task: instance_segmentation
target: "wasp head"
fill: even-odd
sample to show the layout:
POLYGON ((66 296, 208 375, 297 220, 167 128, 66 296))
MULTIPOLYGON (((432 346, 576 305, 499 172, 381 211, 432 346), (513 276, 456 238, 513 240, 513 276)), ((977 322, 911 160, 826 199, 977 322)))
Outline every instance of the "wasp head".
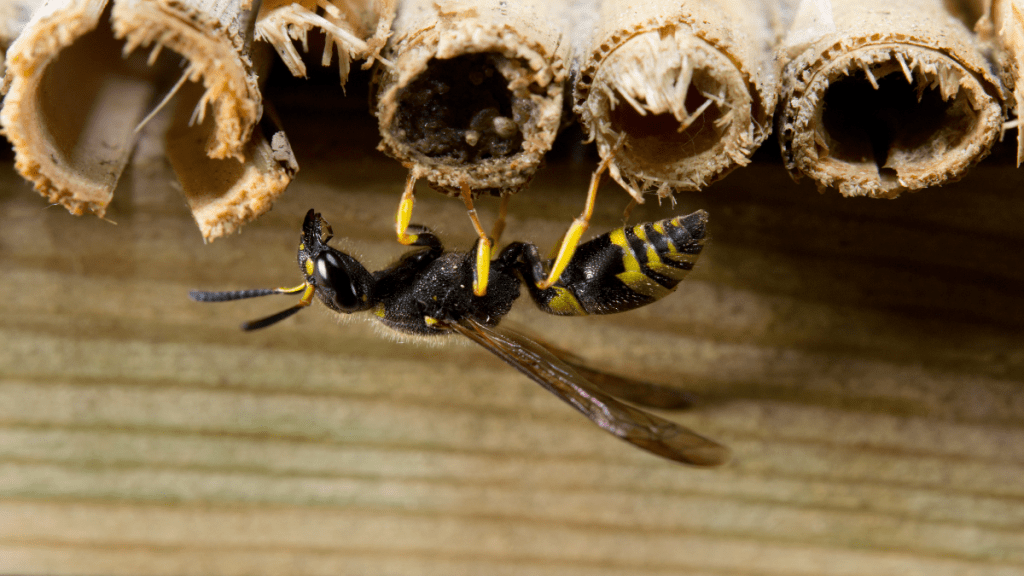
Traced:
POLYGON ((298 252, 298 260, 304 274, 307 286, 311 286, 315 291, 316 296, 327 306, 336 312, 349 313, 366 310, 372 307, 371 294, 374 282, 370 273, 353 257, 326 244, 333 236, 332 226, 311 208, 304 219, 302 240, 298 252))

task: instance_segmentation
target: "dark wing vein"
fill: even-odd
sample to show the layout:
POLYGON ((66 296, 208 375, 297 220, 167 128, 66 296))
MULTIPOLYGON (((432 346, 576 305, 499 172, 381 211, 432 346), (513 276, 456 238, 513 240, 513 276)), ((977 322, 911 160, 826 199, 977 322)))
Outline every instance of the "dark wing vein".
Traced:
POLYGON ((460 322, 450 324, 451 328, 476 342, 571 405, 605 430, 641 448, 668 459, 699 466, 712 466, 722 464, 728 459, 729 451, 723 446, 692 431, 667 420, 624 404, 602 392, 545 348, 523 335, 508 329, 487 327, 467 317, 460 322))

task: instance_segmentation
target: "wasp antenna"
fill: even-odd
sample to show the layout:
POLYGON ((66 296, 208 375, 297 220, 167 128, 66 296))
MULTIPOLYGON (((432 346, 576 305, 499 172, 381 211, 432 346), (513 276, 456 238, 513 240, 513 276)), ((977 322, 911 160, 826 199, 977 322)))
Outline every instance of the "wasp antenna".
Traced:
POLYGON ((293 294, 304 291, 308 285, 304 283, 298 286, 290 288, 258 289, 219 292, 215 291, 208 291, 190 290, 189 297, 195 301, 200 302, 220 302, 237 300, 277 294, 293 294))
POLYGON ((220 302, 244 299, 265 296, 280 293, 274 289, 249 289, 251 290, 227 291, 220 292, 214 291, 207 291, 191 290, 188 296, 193 300, 199 302, 220 302))
POLYGON ((247 322, 241 325, 242 330, 247 331, 251 331, 267 327, 283 320, 293 315, 309 304, 301 301, 299 304, 267 317, 253 321, 247 322))

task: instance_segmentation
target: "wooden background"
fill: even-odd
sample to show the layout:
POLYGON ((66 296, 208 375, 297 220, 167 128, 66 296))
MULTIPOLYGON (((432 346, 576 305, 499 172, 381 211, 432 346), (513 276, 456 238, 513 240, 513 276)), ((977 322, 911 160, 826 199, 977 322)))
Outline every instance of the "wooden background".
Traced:
MULTIPOLYGON (((483 351, 468 345, 432 347, 383 340, 367 321, 337 322, 318 307, 261 333, 243 334, 237 324, 291 305, 291 296, 209 306, 188 301, 187 290, 293 285, 301 279, 294 260, 301 217, 312 206, 326 214, 342 245, 379 267, 401 253, 391 227, 404 176, 401 168, 374 151, 374 128, 360 113, 354 127, 343 114, 290 133, 302 164, 300 176, 272 212, 237 235, 204 246, 158 152, 142 147, 108 214, 116 225, 49 207, 16 178, 6 158, 0 176, 0 573, 65 574, 388 575, 1017 575, 1024 574, 1024 181, 1003 150, 960 183, 890 201, 840 198, 791 181, 769 151, 705 193, 682 195, 677 206, 651 204, 635 211, 633 222, 706 207, 713 239, 696 270, 672 297, 645 309, 615 316, 566 320, 544 316, 523 299, 512 320, 609 368, 699 393, 700 407, 670 416, 733 447, 734 461, 718 470, 693 469, 660 460, 608 436, 552 396, 483 351)), ((551 245, 579 211, 592 162, 564 148, 513 206, 506 237, 551 245)), ((460 203, 422 188, 413 220, 432 225, 454 247, 468 247, 473 235, 460 203)), ((610 183, 601 189, 594 230, 617 226, 627 196, 610 183)), ((492 220, 497 202, 485 199, 480 206, 485 223, 492 220)))

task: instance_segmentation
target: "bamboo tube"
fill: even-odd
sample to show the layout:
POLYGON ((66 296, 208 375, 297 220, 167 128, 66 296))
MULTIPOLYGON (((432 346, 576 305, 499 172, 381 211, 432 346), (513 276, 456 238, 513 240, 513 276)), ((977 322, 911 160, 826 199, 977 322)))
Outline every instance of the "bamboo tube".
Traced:
POLYGON ((212 158, 233 158, 244 162, 242 151, 262 113, 258 81, 245 47, 246 33, 251 27, 251 16, 242 7, 242 0, 193 0, 183 1, 161 0, 113 0, 112 25, 116 37, 125 40, 124 52, 129 53, 140 47, 148 47, 156 54, 165 49, 175 51, 188 61, 183 76, 194 82, 201 81, 205 89, 196 110, 197 121, 202 122, 208 106, 213 111, 215 129, 205 147, 207 155, 212 158))
POLYGON ((275 146, 256 126, 263 113, 257 70, 248 48, 254 19, 241 0, 219 3, 214 0, 196 0, 178 3, 167 0, 114 0, 113 26, 116 36, 124 38, 126 52, 141 46, 158 52, 166 48, 183 56, 188 63, 176 88, 176 101, 166 135, 165 150, 204 239, 211 240, 235 231, 242 225, 270 209, 272 203, 286 188, 298 167, 282 132, 275 146), (210 122, 204 122, 208 108, 212 111, 210 122))
POLYGON ((644 191, 654 191, 663 198, 678 190, 697 190, 748 162, 751 154, 769 136, 780 76, 772 54, 773 33, 767 7, 758 0, 722 0, 698 2, 607 0, 601 4, 599 23, 580 48, 581 70, 574 87, 574 109, 604 159, 615 153, 609 172, 639 202, 644 191), (614 150, 621 137, 621 149, 614 150))
POLYGON ((195 220, 205 240, 209 241, 236 231, 243 225, 269 210, 274 202, 287 187, 298 168, 285 134, 268 122, 256 126, 248 142, 240 151, 245 156, 246 162, 238 162, 233 159, 213 159, 204 154, 203 144, 211 139, 217 125, 208 122, 191 126, 190 121, 197 102, 201 100, 203 89, 199 84, 190 83, 183 88, 173 108, 167 111, 162 121, 167 126, 155 130, 157 137, 162 138, 164 152, 179 181, 180 187, 195 220))
POLYGON ((834 186, 845 196, 895 197, 902 192, 954 181, 988 153, 1002 129, 1002 90, 964 21, 966 15, 950 13, 950 3, 939 0, 862 0, 832 4, 826 0, 803 1, 793 15, 792 24, 780 50, 780 58, 789 60, 784 69, 782 103, 777 126, 784 162, 794 176, 811 176, 821 189, 834 186))
POLYGON ((46 4, 40 8, 8 51, 6 79, 8 90, 0 118, 7 136, 14 148, 16 166, 21 175, 35 184, 36 189, 53 203, 60 203, 76 214, 92 212, 102 217, 130 153, 133 128, 143 116, 153 94, 156 68, 139 66, 139 58, 123 60, 119 44, 105 30, 96 28, 107 6, 107 0, 71 0, 46 4))
MULTIPOLYGON (((17 168, 49 201, 62 204, 75 214, 92 213, 103 217, 141 130, 152 115, 182 93, 193 93, 188 84, 202 88, 192 97, 184 126, 192 126, 201 138, 192 140, 197 156, 224 159, 238 166, 216 172, 222 179, 237 175, 239 181, 221 181, 211 189, 248 192, 228 194, 223 201, 236 207, 222 213, 223 222, 196 213, 204 238, 213 239, 267 209, 271 200, 283 191, 293 171, 287 162, 268 163, 249 154, 272 147, 254 128, 263 111, 256 76, 247 52, 245 31, 251 29, 250 19, 238 0, 220 4, 155 0, 115 0, 111 7, 106 0, 69 0, 43 5, 9 50, 8 91, 0 120, 15 150, 17 168), (147 56, 135 50, 140 47, 151 48, 147 56), (113 30, 104 25, 109 14, 113 30)), ((188 196, 188 182, 203 181, 211 167, 206 161, 190 163, 172 161, 188 196)))
POLYGON ((561 2, 532 1, 508 2, 485 0, 479 2, 406 0, 399 4, 392 37, 384 53, 394 66, 379 66, 376 81, 376 112, 382 139, 379 149, 402 162, 417 177, 426 177, 433 187, 453 195, 465 183, 475 192, 511 193, 528 184, 560 127, 568 45, 561 26, 569 21, 561 2))
POLYGON ((315 27, 325 34, 326 40, 321 63, 325 67, 331 64, 333 53, 337 50, 340 81, 343 86, 348 77, 352 61, 369 58, 371 63, 386 41, 394 16, 394 0, 337 0, 333 2, 325 0, 273 0, 262 3, 255 25, 256 38, 272 45, 293 76, 306 77, 306 67, 294 45, 294 41, 300 41, 304 52, 308 50, 308 33, 315 27), (318 13, 318 8, 323 10, 322 14, 318 13))
POLYGON ((983 8, 986 19, 981 26, 994 38, 996 61, 1004 84, 1013 91, 1010 103, 1018 118, 1007 126, 1017 127, 1017 166, 1024 162, 1024 132, 1019 124, 1021 115, 1024 111, 1024 80, 1022 76, 1024 65, 1024 3, 1019 0, 990 0, 989 5, 983 8))

